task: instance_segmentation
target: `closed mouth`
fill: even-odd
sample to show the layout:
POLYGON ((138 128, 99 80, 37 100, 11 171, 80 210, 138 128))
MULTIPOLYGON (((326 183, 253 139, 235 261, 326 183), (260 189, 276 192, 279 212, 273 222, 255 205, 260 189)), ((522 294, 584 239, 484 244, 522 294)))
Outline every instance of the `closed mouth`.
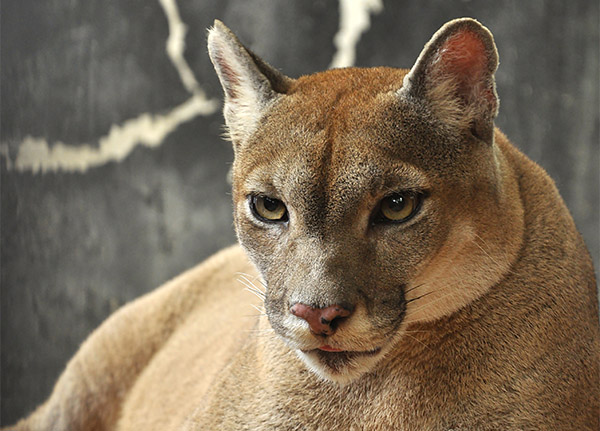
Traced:
POLYGON ((370 351, 349 351, 333 348, 327 344, 316 349, 303 351, 303 353, 316 356, 318 358, 319 362, 328 367, 331 371, 336 372, 341 371, 348 366, 349 363, 356 359, 375 356, 381 352, 381 347, 370 351))
POLYGON ((329 352, 342 352, 345 350, 341 349, 335 348, 331 346, 327 345, 323 345, 319 347, 318 350, 329 352))

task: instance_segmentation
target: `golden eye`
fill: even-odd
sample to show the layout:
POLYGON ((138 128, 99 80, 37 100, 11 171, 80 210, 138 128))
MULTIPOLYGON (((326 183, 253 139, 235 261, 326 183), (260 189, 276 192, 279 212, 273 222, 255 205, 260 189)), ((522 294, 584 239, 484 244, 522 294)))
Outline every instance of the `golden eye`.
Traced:
POLYGON ((381 201, 379 210, 378 219, 381 221, 402 222, 406 221, 416 214, 420 206, 420 195, 411 193, 399 193, 388 196, 381 201))
POLYGON ((271 198, 267 196, 262 196, 252 196, 251 201, 251 207, 254 214, 261 220, 269 222, 276 222, 287 221, 288 219, 287 209, 283 202, 277 199, 271 198))

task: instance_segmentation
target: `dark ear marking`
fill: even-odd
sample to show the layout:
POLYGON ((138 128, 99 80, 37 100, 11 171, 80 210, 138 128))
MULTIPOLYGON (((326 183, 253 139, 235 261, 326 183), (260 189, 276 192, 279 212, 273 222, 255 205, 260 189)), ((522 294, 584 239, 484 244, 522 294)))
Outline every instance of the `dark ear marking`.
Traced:
POLYGON ((260 72, 266 77, 270 84, 272 90, 280 94, 285 94, 289 91, 290 87, 294 80, 281 73, 281 72, 271 66, 249 49, 245 48, 248 54, 250 55, 260 72))
POLYGON ((489 140, 493 135, 493 120, 497 114, 498 106, 494 75, 498 65, 498 56, 493 37, 489 31, 477 21, 469 18, 464 18, 451 21, 438 30, 424 48, 413 67, 406 76, 400 92, 401 96, 425 100, 440 119, 451 127, 471 131, 480 139, 489 140))
POLYGON ((214 26, 209 30, 208 39, 208 46, 209 54, 221 83, 225 96, 224 115, 228 129, 229 136, 236 145, 244 142, 254 130, 265 110, 276 97, 287 92, 293 80, 282 74, 245 47, 238 39, 222 22, 215 20, 214 26))

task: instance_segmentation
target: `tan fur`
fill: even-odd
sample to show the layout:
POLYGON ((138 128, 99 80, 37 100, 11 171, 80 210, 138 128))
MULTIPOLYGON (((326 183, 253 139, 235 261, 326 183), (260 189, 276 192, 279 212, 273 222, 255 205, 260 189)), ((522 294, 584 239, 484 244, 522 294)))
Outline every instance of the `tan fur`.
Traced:
POLYGON ((553 182, 542 169, 520 153, 492 123, 498 109, 493 76, 498 60, 490 33, 476 21, 465 19, 448 23, 433 38, 410 71, 386 68, 334 70, 290 80, 252 54, 218 21, 209 36, 209 49, 226 94, 225 112, 235 151, 233 190, 236 230, 241 244, 224 251, 152 293, 124 307, 94 332, 67 366, 48 401, 15 427, 19 430, 167 430, 598 430, 600 410, 600 340, 595 278, 589 255, 553 182), (314 336, 305 321, 289 312, 295 302, 322 308, 334 304, 351 304, 353 311, 330 336, 314 336), (423 205, 413 218, 401 224, 383 223, 372 217, 382 199, 392 192, 423 191, 423 205), (290 217, 287 223, 265 223, 254 216, 248 196, 256 193, 284 201, 290 217), (324 353, 317 349, 326 345, 362 354, 324 353))

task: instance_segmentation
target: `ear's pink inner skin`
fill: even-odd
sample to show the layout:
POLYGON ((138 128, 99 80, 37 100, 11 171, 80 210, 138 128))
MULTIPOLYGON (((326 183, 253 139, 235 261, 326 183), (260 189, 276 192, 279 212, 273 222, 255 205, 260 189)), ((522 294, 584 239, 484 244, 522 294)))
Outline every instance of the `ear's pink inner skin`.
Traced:
POLYGON ((486 54, 484 44, 476 34, 470 31, 462 31, 451 37, 445 42, 440 52, 440 62, 443 66, 441 72, 459 76, 464 79, 467 78, 468 81, 477 80, 485 72, 486 66, 486 54))
POLYGON ((457 92, 467 104, 477 99, 485 99, 491 107, 496 107, 496 99, 493 88, 485 77, 488 72, 488 57, 484 43, 477 33, 467 30, 463 30, 448 38, 443 44, 439 52, 439 58, 434 63, 432 73, 435 79, 444 79, 448 77, 457 83, 457 92))

